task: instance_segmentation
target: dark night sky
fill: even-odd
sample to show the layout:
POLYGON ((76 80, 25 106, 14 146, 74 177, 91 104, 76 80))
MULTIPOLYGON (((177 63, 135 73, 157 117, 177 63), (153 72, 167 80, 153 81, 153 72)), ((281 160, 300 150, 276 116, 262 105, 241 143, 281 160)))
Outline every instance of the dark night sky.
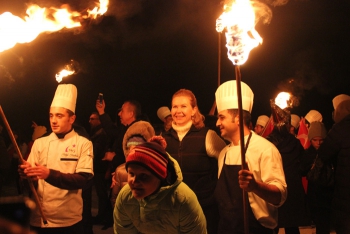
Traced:
MULTIPOLYGON (((106 15, 97 21, 85 22, 83 27, 77 30, 64 30, 54 33, 41 35, 31 43, 18 45, 11 49, 0 53, 0 102, 9 122, 13 129, 19 128, 31 134, 31 120, 49 127, 48 110, 58 83, 55 79, 55 74, 72 59, 80 64, 80 72, 65 79, 64 83, 74 83, 78 89, 78 96, 76 113, 79 122, 87 127, 89 114, 95 110, 94 105, 99 92, 105 93, 106 111, 114 117, 116 111, 126 99, 136 99, 140 101, 144 112, 148 115, 153 123, 160 123, 156 115, 157 108, 163 105, 170 105, 172 94, 181 88, 191 89, 196 95, 201 112, 207 115, 213 103, 218 81, 218 34, 215 29, 215 20, 223 12, 219 0, 111 0, 110 7, 106 15)), ((350 94, 349 68, 350 34, 350 5, 347 0, 290 0, 285 5, 272 7, 273 17, 270 24, 266 25, 260 23, 255 27, 263 39, 263 44, 252 50, 247 62, 241 66, 242 80, 250 86, 255 94, 253 110, 253 123, 260 114, 270 115, 269 100, 282 91, 291 91, 300 99, 300 105, 292 109, 292 113, 303 116, 311 109, 319 110, 322 114, 327 127, 331 126, 332 97, 341 93, 350 94)), ((225 40, 222 34, 221 41, 221 83, 234 78, 234 67, 226 55, 225 40)), ((7 11, 24 16, 26 6, 24 0, 10 1, 0 0, 0 14, 7 11)), ((74 10, 85 9, 92 2, 75 0, 68 2, 74 10)), ((52 4, 67 3, 63 1, 41 1, 37 2, 41 7, 52 4)))

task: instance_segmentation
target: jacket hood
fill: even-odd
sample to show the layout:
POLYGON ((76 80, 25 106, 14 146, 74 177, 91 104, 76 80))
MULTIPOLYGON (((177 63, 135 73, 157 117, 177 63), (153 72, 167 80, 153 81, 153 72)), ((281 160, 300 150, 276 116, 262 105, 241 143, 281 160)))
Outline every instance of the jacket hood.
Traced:
POLYGON ((160 201, 164 197, 175 188, 183 181, 183 176, 179 165, 177 161, 168 154, 169 155, 168 170, 168 174, 166 179, 161 186, 158 192, 144 199, 146 200, 155 199, 159 199, 160 201))
POLYGON ((347 115, 350 115, 350 100, 347 100, 343 101, 338 105, 334 111, 334 114, 333 118, 335 123, 337 123, 344 119, 347 115))
POLYGON ((123 142, 123 149, 125 157, 129 154, 129 150, 127 146, 127 143, 129 139, 133 136, 140 136, 142 137, 147 141, 152 137, 155 135, 155 131, 151 124, 149 122, 145 121, 138 121, 134 123, 127 129, 127 130, 124 135, 123 142))

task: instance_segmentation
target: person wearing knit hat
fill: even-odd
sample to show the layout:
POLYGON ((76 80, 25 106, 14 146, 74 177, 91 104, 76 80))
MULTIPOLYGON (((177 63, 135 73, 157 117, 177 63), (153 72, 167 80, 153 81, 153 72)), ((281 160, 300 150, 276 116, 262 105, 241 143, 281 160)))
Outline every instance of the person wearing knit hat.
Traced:
POLYGON ((230 80, 220 85, 215 94, 218 113, 217 127, 220 128, 221 136, 230 142, 221 152, 218 159, 218 181, 215 193, 216 200, 220 201, 219 212, 220 210, 220 222, 218 233, 244 233, 243 222, 243 204, 242 189, 246 191, 248 195, 248 208, 250 211, 248 215, 250 233, 273 233, 273 229, 277 226, 277 207, 281 206, 286 199, 287 194, 285 178, 283 170, 281 155, 275 146, 264 138, 256 134, 253 134, 249 127, 254 96, 253 92, 246 83, 241 82, 241 88, 243 116, 239 116, 237 89, 237 80, 230 80), (250 169, 242 169, 240 141, 240 134, 244 134, 246 153, 246 163, 245 167, 250 169), (243 132, 240 133, 239 118, 243 118, 243 132))
POLYGON ((159 136, 151 138, 150 141, 136 146, 130 150, 126 160, 126 167, 128 184, 123 187, 117 198, 114 211, 114 233, 150 233, 155 234, 174 233, 206 234, 206 221, 201 207, 195 194, 182 180, 182 174, 178 163, 165 151, 164 147, 166 144, 164 138, 159 136))
MULTIPOLYGON (((150 123, 146 121, 138 121, 131 125, 128 129, 125 134, 123 140, 123 147, 125 158, 129 155, 129 151, 138 145, 146 142, 154 136, 156 135, 154 129, 150 123)), ((125 162, 117 167, 113 176, 112 177, 110 200, 113 208, 114 207, 116 199, 120 191, 125 184, 127 184, 127 172, 125 168, 125 162)))
POLYGON ((181 89, 173 94, 171 102, 171 112, 173 119, 171 128, 167 132, 163 132, 162 135, 165 139, 167 143, 166 151, 180 163, 185 183, 194 191, 201 205, 207 221, 207 228, 208 234, 216 234, 218 225, 218 206, 214 197, 214 193, 217 181, 217 158, 220 152, 226 145, 225 141, 213 130, 206 126, 204 122, 205 118, 200 111, 197 103, 197 99, 192 91, 187 89, 181 89))
POLYGON ((31 216, 30 224, 33 230, 38 233, 83 233, 82 214, 83 207, 82 190, 93 176, 93 151, 92 142, 77 133, 73 128, 73 124, 76 118, 75 112, 77 93, 77 88, 71 84, 59 84, 49 110, 49 118, 52 131, 50 135, 39 138, 35 140, 28 158, 20 167, 19 171, 22 178, 30 177, 37 182, 37 194, 46 219, 44 221, 38 206, 31 216))
POLYGON ((256 124, 254 128, 255 133, 259 135, 261 135, 261 134, 263 131, 265 127, 269 120, 269 117, 265 115, 260 115, 262 116, 259 116, 256 122, 256 124))
POLYGON ((321 145, 318 151, 318 159, 325 163, 332 163, 335 172, 334 177, 334 191, 332 201, 332 218, 334 221, 333 225, 336 233, 350 233, 350 206, 349 208, 350 200, 350 196, 348 196, 350 189, 350 160, 349 162, 350 148, 349 142, 350 136, 350 100, 348 99, 340 102, 336 107, 333 118, 334 124, 321 145))
POLYGON ((308 138, 311 143, 311 144, 317 151, 327 134, 326 128, 325 128, 323 123, 321 122, 317 122, 317 121, 311 123, 308 132, 308 138))
POLYGON ((305 115, 304 119, 305 117, 305 123, 308 129, 310 125, 310 123, 317 121, 318 122, 322 122, 323 118, 321 113, 316 110, 311 110, 305 115))
MULTIPOLYGON (((333 196, 333 186, 328 187, 320 186, 310 179, 307 184, 307 204, 309 208, 311 215, 312 220, 316 227, 316 233, 330 233, 331 207, 331 203, 333 196)), ((313 166, 319 151, 319 149, 323 143, 327 135, 327 131, 323 123, 315 121, 311 123, 308 132, 308 140, 311 142, 310 147, 305 150, 300 158, 300 171, 303 176, 307 176, 308 173, 313 166)))

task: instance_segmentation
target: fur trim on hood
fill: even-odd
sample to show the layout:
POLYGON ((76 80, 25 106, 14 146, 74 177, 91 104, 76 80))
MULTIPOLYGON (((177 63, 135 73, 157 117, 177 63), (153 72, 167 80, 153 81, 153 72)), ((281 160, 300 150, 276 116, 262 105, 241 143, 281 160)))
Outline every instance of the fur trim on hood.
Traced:
POLYGON ((123 149, 125 157, 129 154, 129 150, 127 146, 128 141, 131 137, 136 136, 140 136, 142 137, 147 141, 152 137, 155 135, 155 131, 151 124, 149 122, 145 121, 138 121, 134 123, 129 127, 124 135, 123 142, 123 149))

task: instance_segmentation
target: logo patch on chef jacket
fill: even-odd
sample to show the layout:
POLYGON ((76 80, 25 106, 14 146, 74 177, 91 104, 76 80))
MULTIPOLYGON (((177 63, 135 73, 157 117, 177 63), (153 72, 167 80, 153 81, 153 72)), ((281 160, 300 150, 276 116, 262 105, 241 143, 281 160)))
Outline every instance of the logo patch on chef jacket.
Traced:
POLYGON ((65 150, 65 151, 62 155, 61 159, 59 160, 64 161, 77 161, 78 159, 78 157, 76 153, 76 145, 74 144, 75 145, 68 146, 65 150))

